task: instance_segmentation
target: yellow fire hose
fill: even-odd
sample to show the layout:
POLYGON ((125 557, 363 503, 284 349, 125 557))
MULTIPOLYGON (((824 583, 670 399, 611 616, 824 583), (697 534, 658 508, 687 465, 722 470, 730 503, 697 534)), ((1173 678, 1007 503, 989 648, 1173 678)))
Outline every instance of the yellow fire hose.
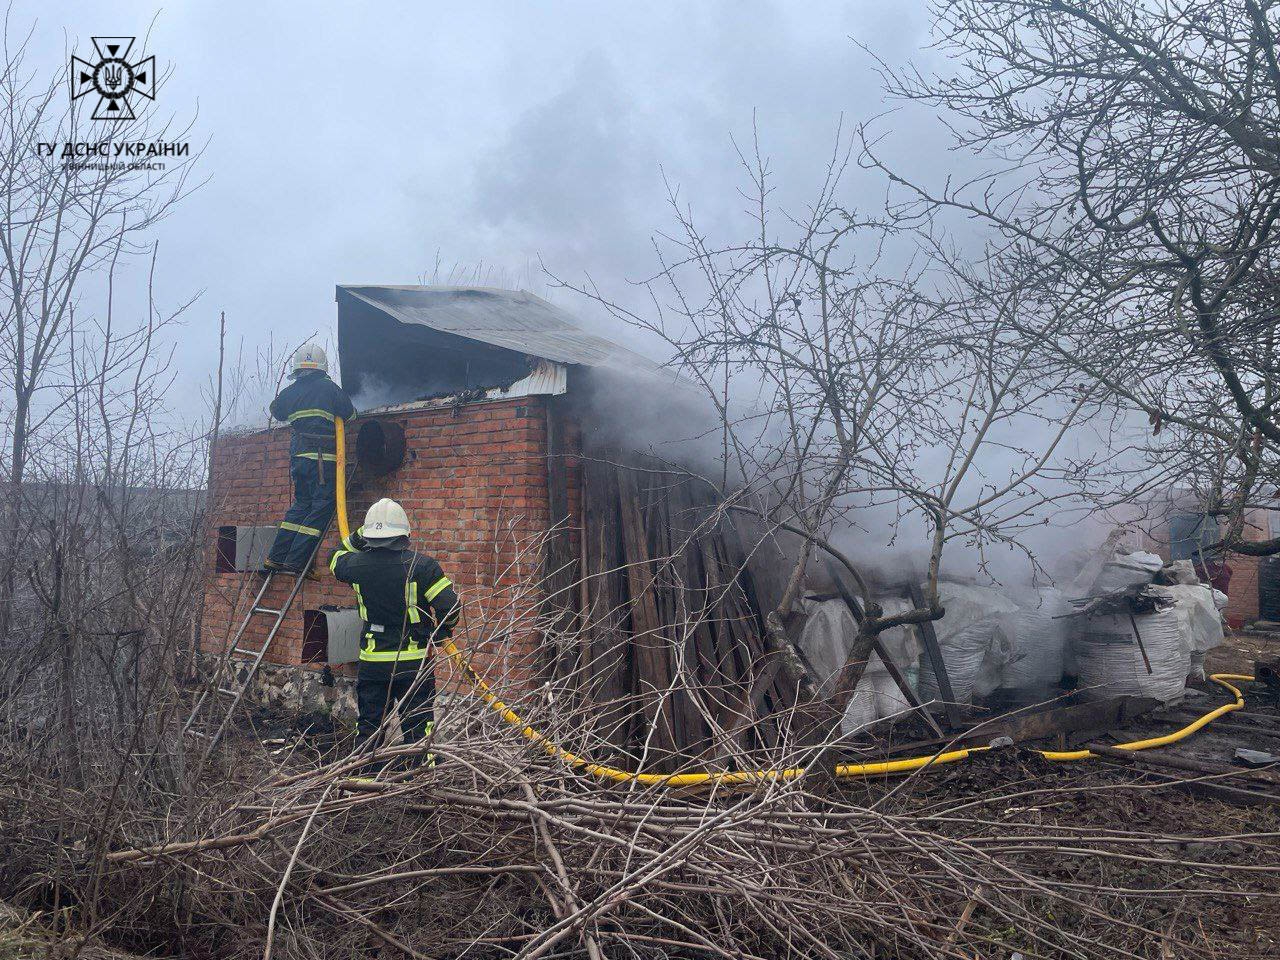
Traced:
POLYGON ((346 465, 345 442, 345 423, 343 418, 335 417, 335 439, 336 461, 335 465, 337 516, 340 537, 344 542, 350 535, 346 506, 346 465))
MULTIPOLYGON (((707 785, 735 785, 796 779, 805 773, 804 767, 734 772, 699 772, 668 774, 638 773, 592 762, 560 747, 527 723, 496 696, 452 640, 446 639, 443 648, 455 665, 467 678, 480 698, 528 740, 573 767, 598 778, 615 782, 674 787, 691 787, 707 785)), ((961 761, 975 754, 991 750, 990 746, 980 746, 903 759, 836 765, 836 777, 847 778, 906 773, 929 766, 961 761)), ((1240 709, 1245 705, 1242 693, 1228 681, 1252 681, 1252 675, 1216 674, 1211 679, 1235 695, 1235 702, 1218 707, 1178 731, 1158 737, 1118 744, 1114 749, 1135 751, 1168 745, 1189 736, 1222 715, 1240 709)), ((1074 761, 1096 756, 1090 750, 1083 749, 1072 751, 1036 751, 1050 761, 1074 761)))
MULTIPOLYGON (((471 685, 475 694, 526 739, 573 768, 603 780, 615 782, 671 787, 693 787, 707 785, 736 785, 797 779, 805 773, 804 767, 732 772, 697 772, 666 774, 635 772, 592 762, 561 747, 526 722, 496 695, 452 639, 445 638, 443 650, 471 685)), ((957 762, 991 749, 988 745, 951 750, 919 757, 861 763, 838 764, 835 769, 836 777, 847 778, 905 773, 935 765, 957 762)), ((1254 679, 1250 674, 1214 674, 1210 679, 1234 695, 1236 701, 1215 708, 1181 729, 1165 735, 1115 745, 1115 749, 1137 751, 1166 746, 1186 738, 1221 716, 1243 708, 1245 703, 1242 693, 1232 682, 1248 682, 1254 679)), ((349 534, 346 499, 344 421, 339 417, 335 421, 337 457, 337 515, 340 534, 345 539, 349 534)), ((1037 751, 1047 760, 1066 762, 1097 756, 1087 749, 1069 751, 1037 751)))

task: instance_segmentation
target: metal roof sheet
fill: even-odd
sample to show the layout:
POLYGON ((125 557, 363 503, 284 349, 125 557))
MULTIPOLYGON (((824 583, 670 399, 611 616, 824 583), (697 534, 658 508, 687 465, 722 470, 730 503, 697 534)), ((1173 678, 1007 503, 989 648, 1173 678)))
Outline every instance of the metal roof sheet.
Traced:
POLYGON ((405 324, 419 324, 435 330, 549 360, 569 364, 657 373, 664 368, 627 348, 581 329, 571 314, 533 294, 523 291, 467 286, 339 285, 339 289, 405 324))

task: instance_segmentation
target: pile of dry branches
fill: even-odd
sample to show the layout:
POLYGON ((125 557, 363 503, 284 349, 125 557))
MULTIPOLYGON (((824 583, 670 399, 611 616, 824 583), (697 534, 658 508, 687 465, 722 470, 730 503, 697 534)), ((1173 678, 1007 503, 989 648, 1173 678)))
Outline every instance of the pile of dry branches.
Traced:
MULTIPOLYGON (((910 795, 926 781, 850 785, 837 792, 808 780, 742 792, 690 794, 603 785, 531 750, 510 727, 478 717, 474 700, 454 704, 464 714, 445 721, 457 737, 430 745, 442 762, 362 782, 351 779, 360 761, 288 764, 295 771, 244 784, 184 823, 173 813, 121 826, 105 859, 96 909, 124 928, 168 914, 186 953, 273 957, 354 956, 376 948, 410 956, 768 957, 991 956, 1211 956, 1204 944, 1181 941, 1169 920, 1191 900, 1262 907, 1274 900, 1274 863, 1274 845, 1264 837, 1193 837, 1036 822, 1054 799, 1089 792, 1058 781, 1000 787, 984 798, 922 805, 910 795)), ((232 752, 215 780, 246 763, 232 752)), ((989 762, 1027 769, 1013 756, 989 762)), ((412 748, 389 749, 402 763, 412 748)))

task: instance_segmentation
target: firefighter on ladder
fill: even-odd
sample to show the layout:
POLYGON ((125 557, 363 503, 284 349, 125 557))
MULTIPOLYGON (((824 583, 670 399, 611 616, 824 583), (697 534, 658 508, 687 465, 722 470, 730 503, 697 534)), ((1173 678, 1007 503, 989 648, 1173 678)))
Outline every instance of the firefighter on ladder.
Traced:
POLYGON ((290 472, 294 490, 293 501, 280 524, 263 572, 286 571, 300 573, 306 569, 317 546, 322 532, 333 516, 336 502, 336 465, 335 418, 350 419, 355 409, 347 394, 327 375, 327 359, 321 347, 309 344, 301 347, 294 355, 291 376, 293 382, 283 389, 270 405, 270 413, 275 419, 288 422, 292 429, 290 449, 290 472))
POLYGON ((433 643, 450 635, 459 617, 458 597, 437 561, 412 550, 409 545, 410 527, 406 513, 396 501, 383 498, 369 508, 363 526, 344 540, 331 556, 329 568, 337 579, 354 587, 362 626, 357 683, 358 710, 357 749, 369 743, 393 705, 397 705, 405 744, 416 744, 433 734, 435 685, 432 659, 433 643))

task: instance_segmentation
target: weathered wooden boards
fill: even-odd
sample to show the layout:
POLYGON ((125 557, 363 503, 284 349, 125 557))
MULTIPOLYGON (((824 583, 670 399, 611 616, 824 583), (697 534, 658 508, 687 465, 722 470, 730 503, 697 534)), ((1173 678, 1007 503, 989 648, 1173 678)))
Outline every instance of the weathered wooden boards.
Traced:
POLYGON ((753 750, 776 745, 785 728, 785 714, 794 702, 794 691, 787 690, 761 640, 761 618, 743 551, 731 519, 717 510, 713 493, 702 484, 672 473, 593 458, 583 463, 583 540, 579 655, 559 679, 573 693, 597 743, 604 742, 651 770, 672 770, 695 761, 717 760, 730 766, 753 750))

